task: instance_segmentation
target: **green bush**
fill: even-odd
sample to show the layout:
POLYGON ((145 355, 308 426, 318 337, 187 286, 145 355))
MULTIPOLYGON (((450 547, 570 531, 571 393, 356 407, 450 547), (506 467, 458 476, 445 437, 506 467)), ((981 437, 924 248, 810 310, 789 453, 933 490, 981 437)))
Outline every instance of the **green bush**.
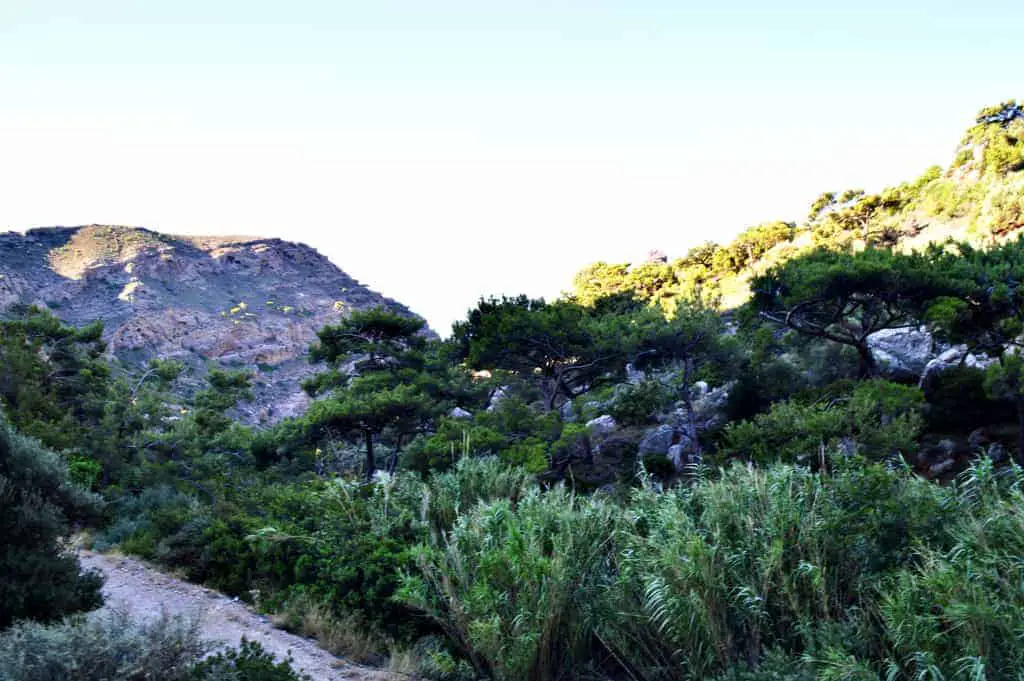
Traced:
POLYGON ((985 460, 960 479, 957 514, 948 531, 953 546, 946 548, 923 546, 920 550, 920 567, 901 572, 887 585, 880 601, 880 613, 892 654, 891 669, 900 678, 922 678, 940 673, 950 678, 1018 679, 1024 666, 1024 648, 1020 644, 1020 633, 1024 628, 1024 592, 1018 587, 1024 580, 1024 568, 1019 557, 1024 554, 1024 498, 1020 468, 1002 480, 985 460))
POLYGON ((0 576, 0 630, 18 619, 54 620, 73 612, 93 609, 101 604, 100 588, 103 580, 97 573, 80 574, 77 558, 67 550, 66 542, 72 531, 72 522, 96 518, 100 507, 100 499, 72 483, 67 464, 58 455, 45 449, 36 441, 15 434, 0 415, 0 576))
POLYGON ((637 384, 621 386, 607 409, 608 414, 612 416, 618 424, 626 426, 642 426, 652 423, 656 414, 671 404, 672 398, 669 389, 657 380, 646 380, 637 384))
POLYGON ((926 411, 926 419, 929 430, 943 433, 968 432, 977 427, 1000 422, 1011 422, 1016 418, 1012 405, 1004 401, 990 399, 985 389, 985 372, 979 369, 965 366, 955 366, 944 371, 932 381, 926 392, 928 407, 926 411))
POLYGON ((123 613, 108 613, 84 619, 74 619, 53 625, 20 623, 0 635, 0 679, 24 681, 185 681, 190 678, 192 666, 210 647, 199 639, 198 622, 164 616, 146 624, 136 624, 123 613))
POLYGON ((300 675, 293 670, 291 658, 278 662, 256 642, 243 638, 239 648, 225 651, 209 657, 195 665, 189 677, 190 681, 312 681, 308 675, 300 675))
POLYGON ((299 675, 290 667, 290 659, 278 662, 257 643, 243 639, 240 649, 231 649, 203 659, 214 645, 200 639, 198 620, 163 615, 155 620, 139 623, 119 611, 67 619, 59 624, 20 623, 0 634, 0 679, 16 681, 308 681, 309 677, 299 675))
POLYGON ((724 449, 728 454, 741 456, 757 462, 792 461, 818 466, 826 455, 831 455, 839 448, 849 454, 857 453, 873 460, 913 452, 920 431, 924 401, 921 390, 880 380, 859 382, 848 395, 837 397, 828 396, 809 405, 793 400, 774 404, 768 412, 748 421, 730 424, 724 433, 724 449))

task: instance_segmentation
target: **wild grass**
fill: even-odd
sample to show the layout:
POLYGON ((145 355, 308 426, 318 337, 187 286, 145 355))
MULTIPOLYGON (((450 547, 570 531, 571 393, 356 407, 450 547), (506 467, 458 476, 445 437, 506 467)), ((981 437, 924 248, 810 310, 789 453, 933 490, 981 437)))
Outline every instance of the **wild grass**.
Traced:
POLYGON ((272 623, 291 632, 316 639, 320 647, 338 656, 359 664, 381 664, 387 659, 388 643, 374 628, 356 614, 341 616, 334 613, 327 603, 308 595, 299 595, 289 600, 280 611, 271 616, 272 623))
POLYGON ((845 680, 960 679, 1017 680, 1024 663, 1024 507, 1021 470, 997 472, 988 461, 975 464, 953 486, 941 487, 904 470, 857 460, 820 473, 787 464, 756 469, 738 465, 710 476, 706 470, 690 485, 662 493, 641 488, 627 505, 575 497, 561 488, 546 492, 531 488, 520 498, 480 503, 458 516, 450 531, 417 551, 417 571, 406 576, 399 597, 434 619, 478 674, 496 679, 628 678, 645 681, 715 679, 812 679, 845 680))

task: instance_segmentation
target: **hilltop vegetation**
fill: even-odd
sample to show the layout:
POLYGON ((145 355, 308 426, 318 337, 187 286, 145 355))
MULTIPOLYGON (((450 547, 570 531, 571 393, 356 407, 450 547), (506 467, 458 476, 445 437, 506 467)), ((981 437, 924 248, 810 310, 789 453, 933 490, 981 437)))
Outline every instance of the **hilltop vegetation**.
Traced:
MULTIPOLYGON (((1024 112, 1013 102, 981 111, 950 166, 881 193, 829 192, 816 200, 805 223, 769 222, 746 231, 728 245, 703 244, 679 260, 657 259, 635 266, 599 263, 578 274, 574 294, 551 302, 521 297, 481 300, 444 342, 425 335, 421 321, 385 308, 349 311, 321 329, 310 351, 313 370, 303 387, 313 400, 306 413, 258 430, 231 419, 232 409, 251 398, 251 372, 211 371, 199 377, 182 364, 158 360, 139 370, 107 360, 100 327, 66 328, 47 311, 25 307, 0 325, 0 402, 21 444, 42 465, 63 465, 91 506, 105 499, 101 517, 88 521, 96 548, 116 547, 174 568, 185 576, 250 600, 281 622, 356 660, 390 661, 392 670, 440 680, 672 679, 783 680, 1017 679, 1024 666, 1022 568, 1024 533, 1024 237, 1024 112), (202 384, 184 399, 174 385, 184 380, 202 384)), ((91 604, 63 596, 62 605, 8 616, 47 619, 91 604)), ((67 561, 48 544, 37 559, 67 572, 67 561)))
POLYGON ((750 279, 777 263, 817 247, 862 249, 868 246, 887 247, 905 253, 952 236, 977 246, 995 244, 1024 228, 1024 125, 1024 109, 1014 101, 980 110, 975 123, 962 138, 949 168, 930 167, 918 179, 871 194, 859 189, 823 192, 813 203, 804 223, 769 222, 746 229, 728 244, 705 243, 694 248, 682 258, 657 260, 637 265, 597 263, 581 271, 575 279, 574 297, 586 306, 605 296, 627 292, 642 300, 656 302, 670 309, 676 300, 698 300, 727 307, 739 306, 750 296, 750 279))

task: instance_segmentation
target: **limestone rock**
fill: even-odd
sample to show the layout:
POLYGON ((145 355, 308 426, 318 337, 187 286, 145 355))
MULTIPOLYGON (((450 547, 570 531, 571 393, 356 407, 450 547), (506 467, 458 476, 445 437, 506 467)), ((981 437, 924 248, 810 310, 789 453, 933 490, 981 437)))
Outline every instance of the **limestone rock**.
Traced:
POLYGON ((646 379, 646 375, 644 371, 638 370, 634 368, 633 364, 628 363, 625 368, 627 383, 634 385, 641 383, 646 379))
POLYGON ((486 411, 490 412, 497 408, 498 405, 504 400, 508 398, 508 392, 509 388, 506 386, 499 386, 491 394, 486 411))
POLYGON ((596 437, 606 436, 616 430, 617 426, 615 419, 609 415, 603 415, 586 422, 586 428, 591 434, 596 437))
POLYGON ((667 455, 675 437, 675 428, 669 425, 661 425, 649 430, 644 435, 639 445, 638 452, 640 456, 653 455, 667 455))
POLYGON ((449 417, 455 419, 472 419, 472 414, 468 411, 459 407, 454 407, 449 413, 449 417))
POLYGON ((962 365, 971 368, 984 370, 997 360, 989 357, 983 353, 974 354, 969 352, 966 345, 956 345, 945 350, 928 362, 920 376, 919 386, 927 390, 941 373, 951 368, 962 365))
POLYGON ((1000 463, 1008 459, 1008 453, 1006 447, 1000 443, 996 442, 989 445, 986 451, 986 454, 993 463, 1000 463))
POLYGON ((892 377, 916 379, 920 377, 933 357, 935 343, 932 335, 922 326, 921 328, 885 329, 877 332, 868 337, 868 345, 883 372, 892 377))

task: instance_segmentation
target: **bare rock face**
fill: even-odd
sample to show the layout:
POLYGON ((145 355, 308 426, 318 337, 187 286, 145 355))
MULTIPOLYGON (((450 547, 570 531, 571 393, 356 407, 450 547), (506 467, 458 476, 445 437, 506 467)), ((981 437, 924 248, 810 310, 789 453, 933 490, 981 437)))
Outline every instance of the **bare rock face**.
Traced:
POLYGON ((110 353, 127 364, 140 364, 154 357, 179 359, 198 369, 213 364, 253 372, 256 401, 243 407, 242 417, 253 423, 272 422, 301 413, 308 403, 298 384, 317 369, 307 362, 308 348, 316 338, 316 331, 356 310, 382 306, 403 314, 413 314, 404 306, 364 287, 310 247, 277 239, 173 236, 138 228, 95 226, 36 229, 27 232, 0 234, 0 316, 16 305, 27 304, 47 308, 68 323, 79 325, 102 319, 110 353))

